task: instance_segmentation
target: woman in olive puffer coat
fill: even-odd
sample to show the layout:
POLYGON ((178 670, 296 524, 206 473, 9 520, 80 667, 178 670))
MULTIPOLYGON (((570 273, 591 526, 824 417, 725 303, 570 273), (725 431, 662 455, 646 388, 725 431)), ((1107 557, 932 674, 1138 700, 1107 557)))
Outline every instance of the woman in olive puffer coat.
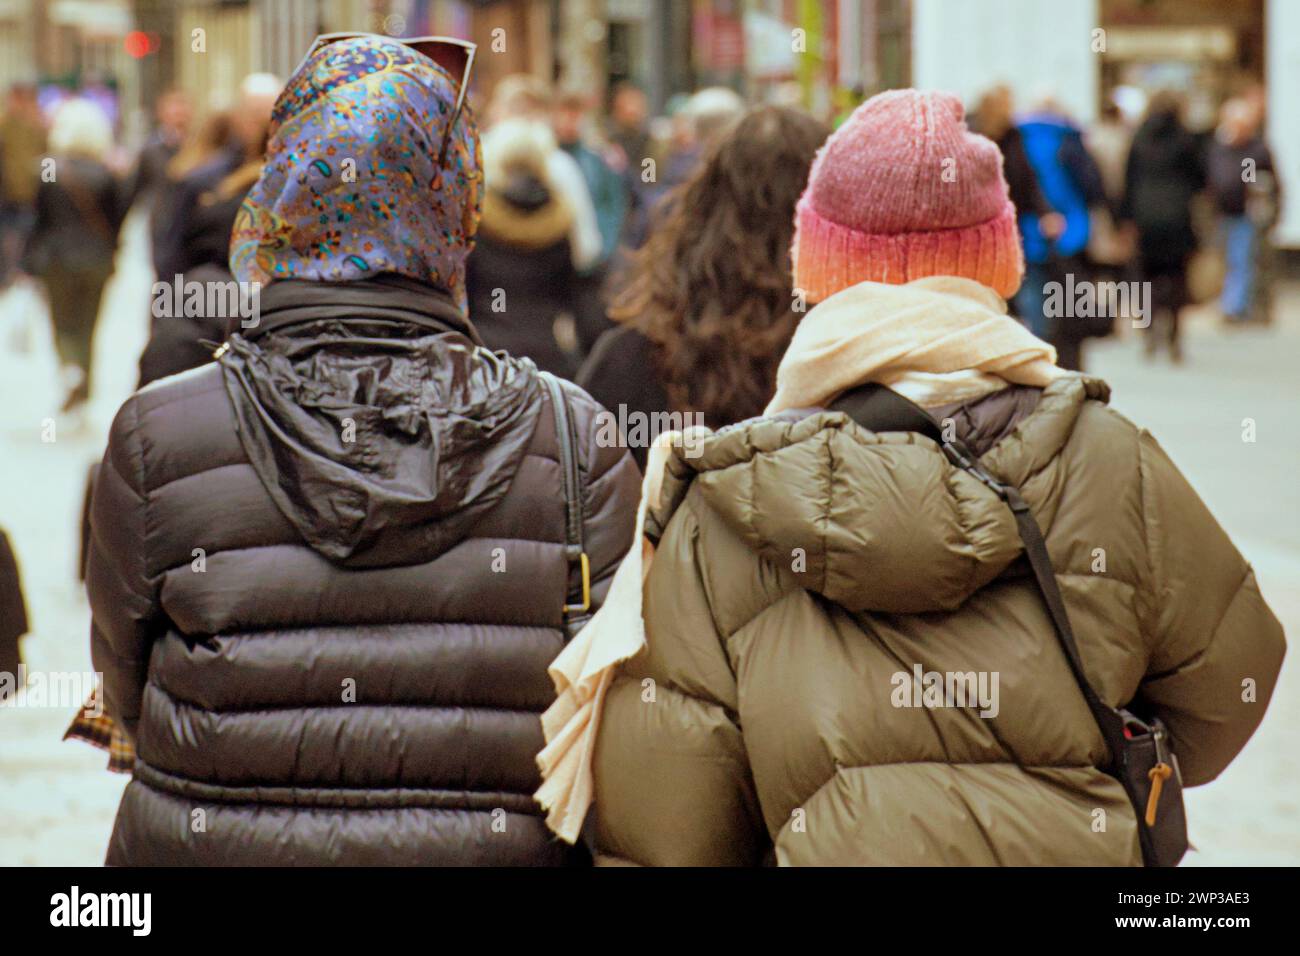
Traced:
POLYGON ((846 412, 845 396, 866 382, 886 384, 924 407, 1000 481, 1018 487, 1043 531, 1088 675, 1104 701, 1118 707, 1137 699, 1168 726, 1186 786, 1210 782, 1234 758, 1264 716, 1285 649, 1281 629, 1262 598, 1251 569, 1153 437, 1107 408, 1108 386, 1055 368, 1053 351, 1004 314, 1021 269, 1014 220, 994 145, 965 131, 959 102, 946 95, 896 91, 872 99, 832 136, 815 163, 798 215, 794 281, 817 305, 803 319, 778 373, 778 390, 765 415, 675 449, 644 527, 656 550, 643 587, 644 645, 622 664, 604 696, 593 765, 594 815, 587 820, 601 861, 649 864, 814 865, 1136 865, 1142 863, 1133 808, 1120 784, 1103 771, 1108 751, 1056 639, 1007 504, 919 434, 861 428, 846 412), (967 700, 923 693, 934 679, 967 688, 967 700))
POLYGON ((116 417, 93 503, 87 582, 93 616, 92 652, 104 679, 105 711, 128 733, 137 758, 108 850, 110 864, 453 864, 554 865, 584 857, 551 838, 532 799, 542 738, 539 715, 555 697, 545 668, 565 643, 566 606, 583 604, 583 549, 597 605, 631 533, 638 472, 624 450, 596 443, 598 406, 576 387, 540 378, 533 364, 484 350, 464 310, 464 269, 478 215, 479 147, 471 115, 454 113, 455 85, 439 65, 394 40, 361 37, 325 47, 306 62, 276 105, 266 166, 235 221, 230 267, 238 279, 261 283, 260 311, 236 323, 216 363, 159 381, 132 396, 116 417), (571 432, 572 470, 566 472, 561 428, 571 432), (354 162, 356 178, 338 175, 344 159, 354 162))

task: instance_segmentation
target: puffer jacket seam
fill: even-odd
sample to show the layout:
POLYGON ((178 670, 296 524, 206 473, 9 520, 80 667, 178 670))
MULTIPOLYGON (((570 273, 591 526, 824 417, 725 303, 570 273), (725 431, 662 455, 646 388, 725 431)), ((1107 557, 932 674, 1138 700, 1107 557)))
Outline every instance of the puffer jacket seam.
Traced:
POLYGON ((972 522, 970 504, 966 498, 959 493, 955 469, 948 468, 942 472, 945 489, 954 503, 958 527, 964 544, 970 549, 964 562, 966 569, 965 578, 960 593, 970 595, 974 593, 972 585, 980 569, 980 562, 976 550, 976 546, 970 532, 972 522))
MULTIPOLYGON (((151 592, 155 589, 154 582, 162 572, 150 567, 150 557, 153 551, 150 545, 151 533, 151 512, 152 494, 148 489, 148 477, 144 429, 138 401, 131 401, 131 408, 133 423, 130 432, 130 443, 134 443, 139 452, 135 464, 136 480, 134 484, 118 471, 119 475, 140 501, 141 515, 141 554, 139 558, 144 575, 150 586, 151 592)), ((154 604, 152 592, 148 597, 150 604, 154 604)))
MULTIPOLYGON (((815 601, 825 601, 835 604, 831 600, 816 592, 800 587, 791 587, 781 593, 774 599, 766 604, 743 622, 739 624, 729 633, 718 632, 724 641, 728 644, 762 616, 785 601, 800 594, 805 594, 815 601)), ((759 562, 767 560, 751 551, 750 557, 759 562)))
POLYGON ((1014 767, 1025 772, 1041 770, 1087 770, 1105 773, 1092 763, 1076 764, 1027 764, 1012 760, 989 760, 983 761, 939 759, 923 759, 921 760, 900 760, 882 761, 866 764, 850 764, 836 763, 832 774, 797 805, 804 806, 821 792, 833 783, 835 779, 846 771, 863 770, 867 771, 887 767, 923 766, 928 765, 947 768, 958 767, 1014 767))
MULTIPOLYGON (((281 548, 290 548, 310 550, 316 554, 304 541, 285 541, 276 543, 244 545, 237 547, 217 549, 208 553, 206 557, 210 558, 217 554, 229 554, 281 548)), ((521 538, 496 536, 486 537, 468 536, 456 544, 467 542, 486 542, 519 543, 563 546, 564 541, 535 538, 521 538)), ((346 571, 361 573, 377 572, 422 566, 436 562, 452 551, 454 547, 434 558, 410 564, 389 565, 361 568, 341 568, 346 571)), ((187 567, 189 562, 184 560, 180 564, 170 565, 150 575, 153 577, 187 567)), ((425 622, 428 623, 461 623, 454 621, 440 621, 425 622)), ((331 561, 331 567, 340 567, 331 561)), ((379 623, 396 623, 391 620, 379 623)), ((517 625, 521 626, 545 626, 543 625, 517 625)), ((467 623, 485 623, 483 622, 463 622, 467 623)))
MULTIPOLYGON (((833 435, 826 435, 823 442, 826 458, 826 494, 821 525, 821 582, 817 592, 823 594, 827 591, 830 562, 829 547, 829 532, 834 493, 836 464, 831 446, 833 435)), ((833 431, 842 434, 843 429, 837 428, 833 431)))
POLYGON ((239 460, 205 467, 167 479, 155 488, 148 490, 147 494, 151 496, 159 493, 178 482, 228 468, 237 467, 247 467, 251 469, 252 465, 244 457, 239 460))
POLYGON ((682 502, 690 521, 689 533, 691 548, 691 561, 694 574, 697 578, 709 612, 711 625, 715 635, 719 636, 723 651, 734 678, 735 672, 726 644, 730 637, 719 624, 715 610, 713 590, 707 575, 708 563, 701 560, 701 523, 698 511, 689 496, 682 502))
MULTIPOLYGON (((1153 609, 1159 605, 1156 581, 1158 574, 1155 563, 1156 556, 1152 541, 1150 522, 1148 466, 1143 446, 1143 431, 1137 428, 1136 443, 1138 482, 1138 501, 1143 539, 1144 565, 1150 577, 1139 590, 1141 601, 1141 617, 1139 623, 1140 632, 1150 640, 1154 640, 1156 636, 1152 620, 1153 609)), ((1148 645, 1149 655, 1153 649, 1148 645)))
MULTIPOLYGON (((542 811, 533 800, 533 790, 487 789, 395 786, 376 789, 368 785, 347 786, 303 784, 243 784, 215 783, 187 776, 155 765, 137 756, 135 781, 156 791, 188 799, 200 798, 232 803, 289 806, 343 810, 349 812, 358 810, 437 809, 452 812, 491 812, 490 808, 476 808, 393 802, 360 807, 342 802, 332 803, 326 802, 308 803, 268 800, 264 791, 273 790, 287 791, 297 796, 356 793, 373 796, 378 793, 434 794, 467 797, 480 797, 490 800, 502 797, 516 797, 527 801, 534 812, 529 815, 542 816, 542 811), (245 795, 227 795, 218 791, 250 791, 245 795), (207 792, 197 794, 186 790, 207 792)), ((507 812, 528 813, 523 808, 507 812)))
MULTIPOLYGON (((1230 596, 1218 618, 1207 632, 1208 638, 1207 644, 1169 670, 1156 673, 1145 673, 1142 678, 1142 682, 1161 680, 1193 667, 1214 648, 1215 640, 1224 621, 1236 603, 1253 572, 1252 568, 1248 565, 1241 579, 1229 592, 1230 596)), ((1173 709, 1180 709, 1172 705, 1165 705, 1173 709)))
POLYGON ((143 416, 150 416, 173 405, 192 400, 200 400, 214 392, 225 393, 224 384, 220 374, 213 375, 211 383, 201 389, 181 388, 193 381, 202 379, 205 374, 210 375, 209 368, 220 368, 215 362, 207 366, 201 366, 201 371, 191 374, 192 370, 149 383, 141 389, 133 396, 138 403, 145 406, 142 411, 143 416), (180 384, 174 380, 185 375, 186 381, 180 384))
MULTIPOLYGON (((932 708, 923 708, 922 713, 929 722, 936 741, 943 751, 945 762, 949 762, 949 756, 947 742, 940 728, 939 721, 939 716, 932 708)), ((899 652, 884 638, 878 634, 874 636, 876 642, 887 656, 894 661, 896 667, 903 672, 910 670, 899 652)))
MULTIPOLYGON (((1092 763, 1080 764, 1025 764, 1012 760, 968 761, 956 761, 948 759, 927 759, 906 761, 883 761, 867 764, 836 764, 830 776, 805 797, 798 802, 797 806, 804 807, 834 783, 845 771, 866 770, 888 767, 928 765, 947 768, 966 767, 1010 766, 1026 772, 1037 770, 1089 770, 1104 773, 1092 763)), ((787 820, 771 838, 774 843, 789 824, 787 820)), ((990 840, 990 851, 996 856, 996 852, 990 840)), ((1046 781, 1036 780, 1039 784, 1048 785, 1046 781)), ((969 810, 969 805, 963 798, 963 803, 969 810)))
POLYGON ((368 709, 437 711, 476 711, 532 715, 542 713, 550 704, 537 708, 517 708, 478 704, 426 704, 385 701, 370 703, 327 704, 305 703, 211 708, 178 695, 151 679, 145 685, 153 688, 173 702, 216 717, 265 713, 280 713, 293 711, 314 712, 346 709, 352 711, 368 709))
POLYGON ((1003 766, 1015 767, 1022 770, 1095 770, 1101 773, 1105 773, 1093 763, 1046 764, 1032 763, 1023 763, 1013 759, 983 760, 955 760, 934 758, 913 760, 891 760, 865 764, 836 764, 836 771, 851 770, 868 770, 880 767, 921 765, 928 764, 944 767, 970 767, 1003 766))

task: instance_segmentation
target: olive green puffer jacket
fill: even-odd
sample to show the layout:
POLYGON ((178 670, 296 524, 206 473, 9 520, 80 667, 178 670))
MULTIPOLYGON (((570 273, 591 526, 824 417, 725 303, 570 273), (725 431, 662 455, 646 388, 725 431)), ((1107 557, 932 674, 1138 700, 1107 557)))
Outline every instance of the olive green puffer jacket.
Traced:
MULTIPOLYGON (((645 588, 648 648, 626 665, 608 695, 596 749, 594 839, 602 861, 654 864, 910 865, 1140 865, 1134 813, 1119 783, 1096 768, 1106 763, 1106 748, 1068 668, 1029 572, 1011 513, 995 494, 950 464, 932 440, 908 433, 869 433, 837 411, 745 421, 708 439, 698 457, 673 457, 650 533, 663 529, 645 588), (934 674, 954 696, 912 694, 934 674)), ((1042 526, 1088 673, 1104 700, 1122 706, 1139 694, 1170 729, 1187 786, 1212 781, 1241 749, 1264 715, 1284 653, 1284 635, 1257 588, 1254 573, 1154 439, 1107 407, 1105 383, 1071 377, 1046 388, 1002 433, 969 408, 951 416, 965 441, 983 442, 982 463, 992 474, 1019 487, 1042 526)))

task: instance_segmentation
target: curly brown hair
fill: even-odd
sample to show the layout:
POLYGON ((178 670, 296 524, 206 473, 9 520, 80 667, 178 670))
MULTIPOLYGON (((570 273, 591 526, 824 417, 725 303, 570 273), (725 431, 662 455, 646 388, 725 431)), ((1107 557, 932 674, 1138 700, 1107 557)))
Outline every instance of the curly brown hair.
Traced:
POLYGON ((676 411, 700 412, 711 427, 719 427, 760 414, 774 392, 776 370, 801 314, 794 309, 790 253, 796 203, 804 188, 815 153, 829 134, 829 128, 808 114, 793 108, 765 106, 749 111, 711 145, 693 175, 666 198, 666 214, 633 260, 628 280, 609 310, 612 319, 638 330, 655 345, 661 379, 676 411))

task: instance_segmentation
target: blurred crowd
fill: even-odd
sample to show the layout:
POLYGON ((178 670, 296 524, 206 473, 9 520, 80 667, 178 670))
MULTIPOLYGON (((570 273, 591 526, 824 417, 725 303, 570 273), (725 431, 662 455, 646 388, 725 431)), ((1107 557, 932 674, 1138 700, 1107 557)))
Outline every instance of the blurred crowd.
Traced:
MULTIPOLYGON (((737 192, 732 197, 702 183, 702 202, 712 209, 673 209, 718 135, 745 113, 746 105, 732 89, 711 87, 669 102, 668 117, 651 117, 645 92, 626 83, 611 92, 606 109, 583 90, 557 89, 532 76, 512 76, 498 82, 483 112, 486 198, 468 278, 471 312, 488 346, 528 356, 544 369, 585 384, 600 396, 641 406, 686 400, 694 372, 677 374, 688 330, 673 322, 654 324, 644 306, 671 298, 691 285, 690 264, 637 255, 661 231, 660 247, 676 230, 720 223, 780 186, 771 167, 789 152, 785 129, 774 130, 780 147, 774 161, 761 138, 745 143, 747 169, 737 169, 737 192), (605 384, 646 366, 667 369, 660 381, 638 376, 638 393, 599 395, 605 384)), ((1116 319, 1131 317, 1058 315, 1047 304, 1048 285, 1069 276, 1073 282, 1149 282, 1149 315, 1138 317, 1148 355, 1164 346, 1174 362, 1182 359, 1178 316, 1189 302, 1218 294, 1224 321, 1232 325, 1269 321, 1271 250, 1267 236, 1280 210, 1279 181, 1264 137, 1264 96, 1258 88, 1223 103, 1217 129, 1193 132, 1183 122, 1184 98, 1172 90, 1146 98, 1131 88, 1107 99, 1096 122, 1083 128, 1048 93, 1018 111, 1012 89, 994 86, 970 106, 969 125, 998 144, 1015 208, 1027 267, 1012 310, 1037 335, 1055 345, 1062 366, 1081 369, 1086 339, 1111 334, 1116 319)), ((0 134, 0 284, 31 275, 46 291, 70 411, 81 406, 91 387, 91 344, 124 216, 135 205, 146 211, 156 279, 228 280, 229 231, 244 195, 259 173, 272 106, 282 83, 269 73, 247 76, 231 108, 199 117, 185 92, 169 91, 155 105, 155 125, 133 160, 114 147, 112 113, 89 89, 62 99, 52 111, 38 104, 36 88, 16 84, 8 93, 0 134)), ((140 384, 207 361, 226 321, 222 316, 188 315, 190 324, 152 320, 149 343, 140 360, 140 384)), ((747 234, 763 251, 785 242, 793 212, 773 207, 747 234)), ((737 246, 736 281, 752 288, 753 272, 784 275, 778 256, 747 264, 743 244, 737 246)), ((779 358, 782 336, 760 337, 779 358)), ((787 112, 770 115, 776 127, 796 121, 787 112)), ((747 332, 733 335, 742 347, 755 341, 747 332)), ((757 399, 727 413, 757 410, 757 399)))
POLYGON ((1259 87, 1223 103, 1217 129, 1193 132, 1184 124, 1185 96, 1174 90, 1162 90, 1147 98, 1134 89, 1119 89, 1105 101, 1096 122, 1084 129, 1049 95, 1041 96, 1027 112, 1016 114, 1012 90, 999 85, 980 98, 971 118, 972 126, 998 144, 1022 236, 1027 267, 1025 280, 1014 301, 1015 310, 1036 334, 1056 345, 1062 366, 1081 369, 1083 341, 1110 333, 1115 318, 1134 318, 1145 331, 1144 350, 1151 356, 1163 345, 1174 362, 1183 360, 1178 318, 1189 301, 1207 299, 1219 288, 1223 320, 1232 325, 1269 321, 1270 248, 1267 237, 1280 211, 1280 185, 1264 134, 1264 92, 1259 87), (1045 286, 1069 274, 1076 281, 1150 283, 1149 316, 1055 316, 1045 309, 1045 286))

